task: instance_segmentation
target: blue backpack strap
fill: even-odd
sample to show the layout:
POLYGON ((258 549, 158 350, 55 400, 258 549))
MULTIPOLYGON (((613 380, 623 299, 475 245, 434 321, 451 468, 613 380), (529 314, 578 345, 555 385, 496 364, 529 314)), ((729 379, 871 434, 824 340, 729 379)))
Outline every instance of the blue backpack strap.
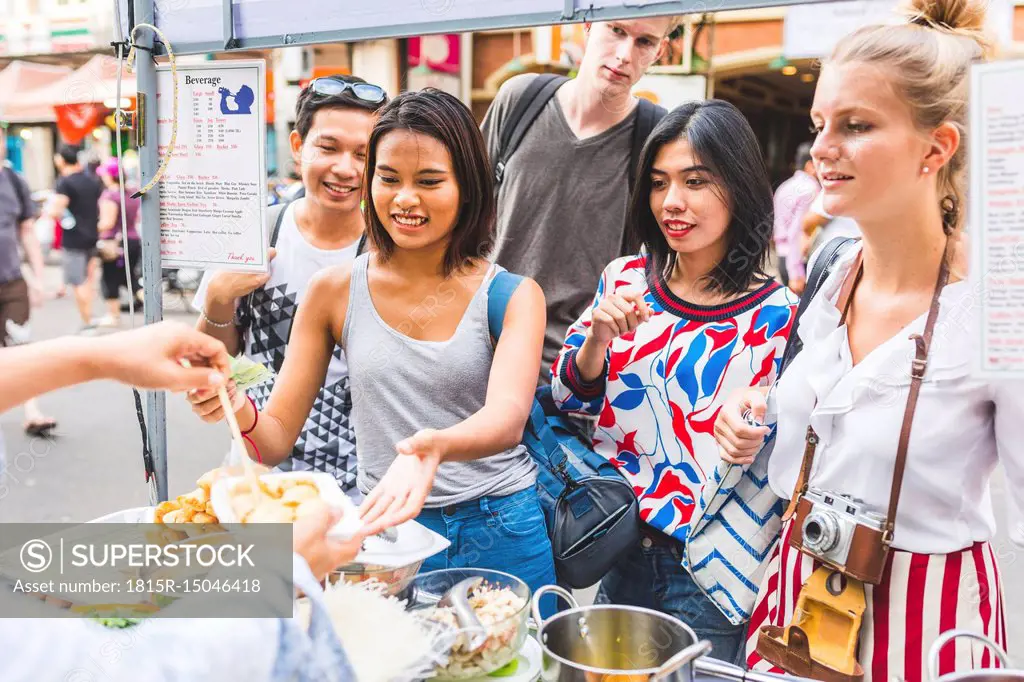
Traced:
POLYGON ((490 334, 495 340, 499 339, 503 328, 504 319, 508 304, 512 296, 524 278, 518 275, 502 270, 493 277, 488 288, 488 306, 487 315, 490 334))
MULTIPOLYGON (((488 290, 488 324, 490 335, 496 340, 500 338, 508 304, 513 294, 524 279, 522 276, 502 270, 492 278, 488 290)), ((554 472, 560 470, 567 460, 555 434, 549 425, 543 407, 535 400, 533 404, 527 426, 528 431, 532 431, 539 442, 532 453, 535 456, 541 456, 546 459, 548 468, 554 472), (544 452, 535 452, 540 448, 544 452)))

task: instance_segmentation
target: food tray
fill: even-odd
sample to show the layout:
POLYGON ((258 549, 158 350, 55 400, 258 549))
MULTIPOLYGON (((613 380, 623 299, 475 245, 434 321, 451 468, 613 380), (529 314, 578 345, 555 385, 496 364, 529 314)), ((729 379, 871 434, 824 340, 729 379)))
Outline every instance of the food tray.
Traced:
POLYGON ((113 512, 92 520, 87 523, 152 523, 154 519, 155 507, 136 507, 113 512))
POLYGON ((368 537, 364 540, 363 549, 353 561, 358 564, 392 568, 398 568, 422 561, 447 549, 451 544, 449 540, 414 520, 410 520, 393 528, 397 535, 396 540, 392 543, 375 536, 368 537))
MULTIPOLYGON (((322 501, 332 507, 341 509, 343 513, 341 518, 328 533, 329 537, 342 540, 350 539, 361 529, 362 525, 358 510, 349 497, 342 491, 333 475, 322 472, 291 472, 276 472, 263 474, 258 478, 267 482, 285 479, 312 481, 318 489, 322 501)), ((231 476, 218 479, 213 485, 210 497, 216 517, 222 523, 241 523, 231 504, 230 492, 235 485, 246 480, 246 476, 231 476)))

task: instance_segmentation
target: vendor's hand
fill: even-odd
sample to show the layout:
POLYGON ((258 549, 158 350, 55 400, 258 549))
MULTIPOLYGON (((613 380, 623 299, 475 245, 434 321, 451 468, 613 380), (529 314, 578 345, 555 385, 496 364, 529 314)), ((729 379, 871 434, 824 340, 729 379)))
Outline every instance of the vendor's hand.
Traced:
POLYGON ((642 323, 650 319, 651 311, 641 291, 624 290, 606 295, 592 313, 592 323, 587 334, 596 342, 605 346, 618 337, 633 331, 642 323))
POLYGON ((341 519, 341 511, 330 507, 319 501, 309 503, 314 509, 295 521, 293 531, 293 551, 303 557, 315 578, 322 581, 329 572, 341 566, 351 563, 360 551, 363 539, 368 535, 361 531, 350 540, 342 541, 329 538, 325 534, 341 519))
MULTIPOLYGON (((230 303, 244 296, 265 285, 270 279, 269 269, 267 273, 248 273, 225 271, 220 271, 213 275, 209 283, 207 296, 211 301, 225 304, 230 303)), ((276 248, 272 247, 268 249, 268 264, 276 257, 276 248)))
POLYGON ((181 391, 198 388, 210 388, 222 385, 230 374, 230 358, 223 343, 186 325, 175 322, 162 322, 89 340, 96 350, 96 365, 101 376, 146 389, 181 391), (183 366, 181 360, 187 360, 191 367, 183 366))
MULTIPOLYGON (((218 423, 226 418, 219 396, 219 390, 215 387, 190 390, 186 395, 187 400, 191 403, 193 412, 205 422, 210 423, 218 423)), ((229 379, 226 388, 232 409, 236 414, 242 410, 246 403, 246 392, 238 390, 234 381, 229 379)))
POLYGON ((424 429, 396 445, 398 455, 384 476, 362 504, 361 513, 367 535, 372 535, 416 517, 420 512, 431 489, 437 469, 443 458, 443 451, 439 432, 434 429, 424 429))
POLYGON ((749 410, 753 418, 763 424, 767 410, 767 403, 764 393, 756 388, 743 388, 732 392, 720 410, 714 426, 715 436, 719 446, 721 458, 729 463, 747 465, 753 462, 770 430, 767 426, 752 426, 744 420, 743 414, 749 410))

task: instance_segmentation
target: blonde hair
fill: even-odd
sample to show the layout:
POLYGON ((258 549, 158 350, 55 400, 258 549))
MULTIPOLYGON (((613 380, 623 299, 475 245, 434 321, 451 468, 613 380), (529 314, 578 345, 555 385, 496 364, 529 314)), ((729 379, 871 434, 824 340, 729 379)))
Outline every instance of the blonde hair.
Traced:
POLYGON ((951 123, 959 130, 961 141, 957 150, 937 174, 944 229, 948 234, 962 227, 966 188, 966 130, 969 89, 968 77, 971 63, 989 58, 994 48, 984 32, 985 5, 983 0, 911 0, 903 12, 907 20, 904 24, 864 27, 842 38, 825 64, 862 63, 887 67, 897 94, 910 105, 915 125, 923 132, 931 132, 944 123, 951 123))

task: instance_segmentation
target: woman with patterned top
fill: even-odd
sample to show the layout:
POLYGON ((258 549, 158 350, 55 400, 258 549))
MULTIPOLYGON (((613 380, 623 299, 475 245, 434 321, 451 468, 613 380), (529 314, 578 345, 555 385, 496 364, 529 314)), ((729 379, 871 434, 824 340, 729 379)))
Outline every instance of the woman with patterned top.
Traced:
POLYGON ((682 565, 689 528, 704 487, 720 459, 713 428, 721 402, 734 388, 767 385, 775 380, 795 313, 796 297, 764 273, 773 222, 771 188, 756 138, 740 111, 724 101, 689 103, 669 113, 654 130, 643 151, 629 215, 632 236, 645 246, 639 255, 617 259, 605 268, 592 306, 570 329, 553 371, 552 393, 561 410, 598 416, 593 448, 612 462, 637 491, 643 528, 641 544, 620 558, 601 584, 597 600, 658 609, 680 618, 713 644, 715 657, 736 660, 746 631, 719 611, 682 565))

